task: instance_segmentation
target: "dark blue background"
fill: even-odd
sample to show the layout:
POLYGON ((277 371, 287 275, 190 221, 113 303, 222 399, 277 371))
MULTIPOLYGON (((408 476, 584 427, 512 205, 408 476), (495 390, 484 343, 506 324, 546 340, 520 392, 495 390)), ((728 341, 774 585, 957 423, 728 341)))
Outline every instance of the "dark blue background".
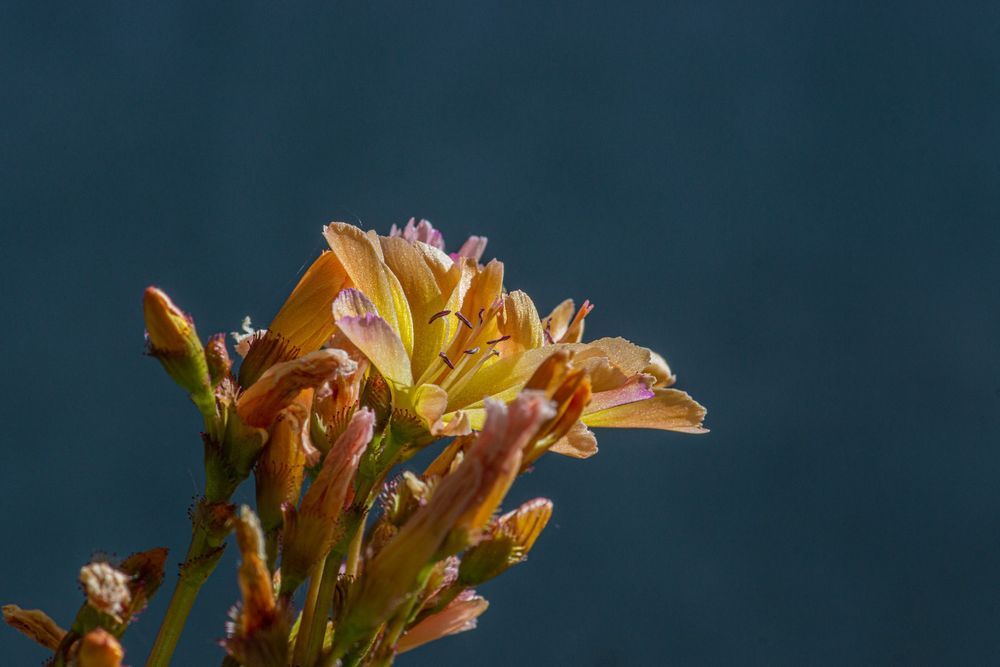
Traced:
MULTIPOLYGON (((3 309, 0 600, 44 609, 67 625, 80 602, 75 573, 95 549, 120 554, 164 544, 173 550, 169 582, 189 537, 185 509, 202 484, 198 416, 153 360, 142 356, 141 292, 155 282, 196 316, 201 334, 234 330, 245 313, 264 325, 321 246, 320 225, 336 218, 383 230, 413 215, 431 218, 454 243, 470 232, 490 236, 489 253, 506 261, 509 287, 528 290, 544 311, 566 296, 596 301, 589 335, 621 335, 663 351, 688 389, 709 408, 709 436, 604 430, 599 457, 583 463, 550 456, 514 490, 517 500, 544 493, 556 501, 556 517, 527 563, 481 589, 493 604, 475 631, 410 654, 400 664, 633 665, 988 664, 1000 655, 1000 475, 998 253, 1000 249, 1000 7, 994 2, 365 2, 73 3, 5 2, 0 9, 0 289, 3 309)), ((215 665, 227 609, 236 599, 234 552, 204 592, 177 654, 180 665, 215 665)), ((166 589, 127 636, 128 664, 142 665, 169 595, 166 589)), ((3 628, 0 647, 3 665, 38 665, 45 653, 3 628)))

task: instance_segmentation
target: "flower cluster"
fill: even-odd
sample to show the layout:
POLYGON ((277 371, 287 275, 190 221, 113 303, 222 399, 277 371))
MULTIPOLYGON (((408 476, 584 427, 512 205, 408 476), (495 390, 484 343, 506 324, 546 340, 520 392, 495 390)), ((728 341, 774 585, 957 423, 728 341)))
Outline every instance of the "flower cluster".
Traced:
MULTIPOLYGON (((426 221, 412 221, 385 236, 337 222, 323 229, 329 248, 312 263, 267 329, 233 334, 240 362, 235 370, 222 333, 201 342, 192 319, 152 286, 144 296, 148 350, 190 396, 204 418, 205 493, 192 510, 193 536, 170 606, 147 665, 167 665, 200 586, 213 571, 232 531, 240 552, 239 586, 243 601, 233 609, 225 640, 226 664, 265 667, 391 664, 397 655, 444 636, 472 628, 488 604, 474 589, 524 560, 552 516, 552 502, 539 497, 501 514, 503 501, 516 478, 549 452, 583 459, 598 452, 593 428, 635 427, 701 433, 705 410, 684 392, 671 388, 676 378, 661 355, 619 337, 583 342, 585 319, 594 306, 566 300, 543 318, 528 294, 504 288, 504 265, 496 259, 483 263, 486 237, 471 237, 455 252, 447 253, 442 234, 426 221), (253 475, 257 510, 230 504, 234 490, 253 475), (401 469, 418 452, 437 446, 436 458, 421 472, 401 469)), ((124 568, 87 566, 88 621, 67 634, 43 614, 5 607, 7 621, 53 649, 60 664, 119 665, 123 655, 117 641, 135 611, 134 582, 144 579, 124 568)), ((152 591, 140 585, 142 602, 152 591)))

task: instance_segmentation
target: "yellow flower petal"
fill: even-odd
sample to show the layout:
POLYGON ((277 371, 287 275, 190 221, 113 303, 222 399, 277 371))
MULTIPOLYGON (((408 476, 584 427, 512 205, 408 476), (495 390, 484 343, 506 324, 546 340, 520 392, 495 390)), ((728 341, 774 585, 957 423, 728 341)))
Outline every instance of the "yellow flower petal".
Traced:
POLYGON ((288 344, 296 348, 303 354, 316 350, 328 339, 335 329, 333 319, 330 315, 330 305, 338 293, 348 282, 348 276, 342 264, 334 253, 324 251, 307 270, 270 325, 269 330, 281 335, 288 344))
POLYGON ((499 330, 501 334, 509 335, 510 339, 503 342, 496 347, 502 355, 540 347, 543 342, 543 333, 542 324, 535 305, 527 294, 519 290, 510 293, 504 297, 504 306, 498 318, 499 330))
POLYGON ((501 356, 494 361, 486 364, 462 387, 449 395, 449 408, 481 407, 483 399, 489 395, 504 401, 512 400, 543 361, 560 349, 572 349, 578 346, 549 345, 505 357, 501 356))
POLYGON ((562 338, 566 333, 575 312, 575 304, 573 299, 566 299, 555 307, 551 313, 545 318, 543 323, 545 328, 549 332, 550 342, 560 342, 562 338))
POLYGON ((323 229, 326 240, 342 264, 353 286, 360 290, 372 300, 381 316, 397 333, 407 352, 413 349, 413 323, 403 290, 398 281, 383 261, 381 248, 371 237, 356 227, 343 223, 332 223, 323 229))
POLYGON ((386 264, 398 279, 408 302, 415 328, 415 334, 411 363, 414 377, 420 377, 429 364, 437 360, 437 355, 444 347, 452 320, 445 317, 432 318, 435 314, 445 310, 449 292, 442 292, 434 273, 427 263, 426 256, 413 244, 399 237, 381 237, 380 241, 386 264))
POLYGON ((593 427, 634 428, 646 428, 677 431, 692 433, 703 433, 708 431, 701 426, 707 411, 686 393, 675 389, 657 389, 653 398, 617 406, 585 415, 581 420, 587 425, 593 427))

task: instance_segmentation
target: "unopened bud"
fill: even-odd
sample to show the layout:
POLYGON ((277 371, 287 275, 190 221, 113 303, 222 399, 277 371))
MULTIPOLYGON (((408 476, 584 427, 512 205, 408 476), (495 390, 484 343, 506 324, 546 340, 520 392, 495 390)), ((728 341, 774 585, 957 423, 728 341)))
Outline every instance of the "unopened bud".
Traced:
POLYGON ((282 506, 288 503, 297 503, 303 482, 306 462, 305 452, 302 445, 302 425, 296 415, 286 411, 277 420, 271 428, 270 435, 255 469, 256 493, 257 506, 265 531, 270 532, 280 527, 282 522, 282 506))
POLYGON ((120 667, 124 655, 124 651, 117 639, 103 628, 98 628, 86 634, 82 639, 76 657, 76 664, 80 667, 120 667))
POLYGON ((212 395, 206 358, 191 317, 179 309, 164 292, 154 287, 148 287, 144 293, 143 306, 149 353, 160 361, 164 368, 177 384, 187 391, 200 410, 206 414, 214 413, 214 399, 212 395))
POLYGON ((229 377, 232 366, 232 362, 226 344, 226 337, 224 333, 218 333, 209 338, 205 351, 206 359, 211 383, 213 387, 217 386, 223 379, 229 377))
POLYGON ((40 610, 28 610, 22 609, 16 605, 11 604, 2 606, 3 617, 6 623, 39 644, 53 651, 57 649, 66 633, 66 631, 60 627, 46 614, 40 610))

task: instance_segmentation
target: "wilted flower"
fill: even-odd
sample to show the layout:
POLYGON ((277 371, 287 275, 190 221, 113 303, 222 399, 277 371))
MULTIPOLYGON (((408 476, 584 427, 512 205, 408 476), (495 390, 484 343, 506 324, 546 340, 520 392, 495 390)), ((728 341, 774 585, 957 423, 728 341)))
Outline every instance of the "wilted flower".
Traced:
POLYGON ((3 617, 6 623, 44 647, 54 650, 58 647, 66 633, 61 627, 46 614, 40 610, 26 610, 12 604, 2 606, 3 617))
POLYGON ((485 612, 489 605, 488 601, 471 590, 463 592, 441 611, 427 617, 413 626, 402 636, 397 645, 398 652, 403 653, 440 638, 476 628, 476 619, 485 612))
POLYGON ((264 551, 264 538, 258 519, 249 507, 243 505, 233 522, 241 557, 238 580, 243 604, 230 612, 234 619, 224 643, 227 651, 247 667, 273 667, 286 664, 288 649, 288 634, 287 611, 277 602, 264 551))
POLYGON ((323 467, 305 494, 297 511, 290 507, 287 508, 284 544, 282 556, 282 591, 293 591, 305 577, 313 565, 323 558, 332 546, 336 536, 337 520, 343 509, 363 451, 371 441, 373 433, 374 415, 370 410, 364 408, 356 412, 348 427, 331 449, 323 461, 323 467))
POLYGON ((86 594, 88 604, 97 610, 110 616, 120 622, 131 603, 130 576, 116 569, 106 562, 95 562, 82 567, 80 573, 80 580, 86 594))
POLYGON ((538 498, 522 504, 519 508, 500 517, 493 524, 484 539, 467 551, 461 561, 458 573, 458 579, 464 586, 475 586, 495 577, 513 565, 522 562, 547 524, 552 514, 552 501, 542 498, 538 498))

